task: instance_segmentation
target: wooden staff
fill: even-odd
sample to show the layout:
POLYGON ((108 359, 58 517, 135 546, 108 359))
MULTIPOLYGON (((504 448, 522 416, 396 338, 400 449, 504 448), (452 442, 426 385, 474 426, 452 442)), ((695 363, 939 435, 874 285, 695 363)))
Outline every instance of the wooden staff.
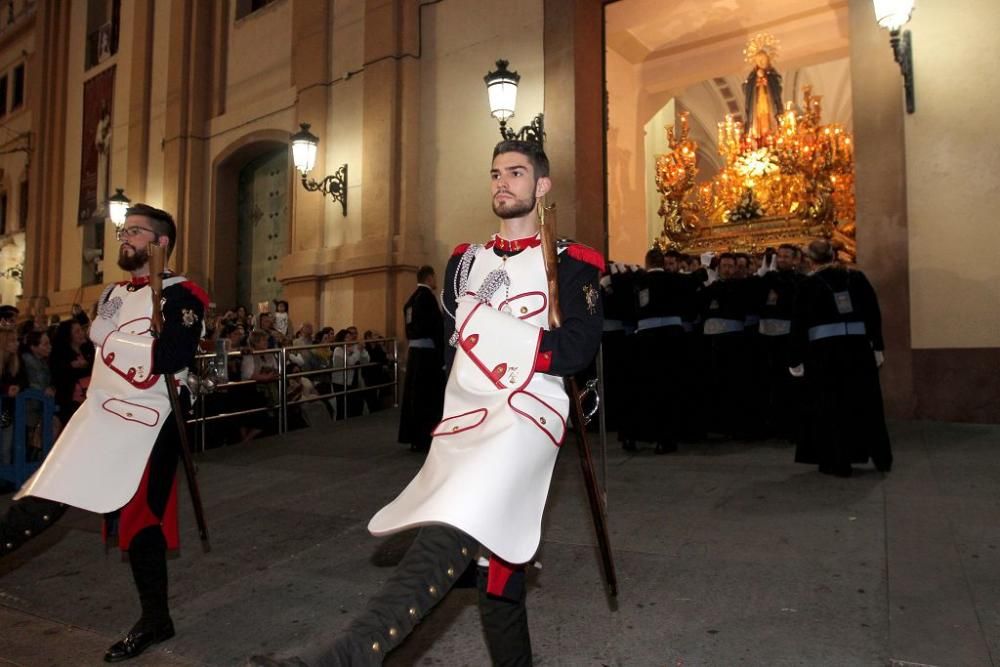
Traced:
MULTIPOLYGON (((564 379, 567 393, 571 402, 570 413, 583 475, 600 552, 607 586, 612 597, 617 596, 617 579, 607 526, 606 508, 600 492, 590 447, 586 437, 586 423, 581 402, 581 396, 574 377, 568 376, 564 379)), ((555 204, 550 207, 539 204, 541 240, 549 292, 549 322, 551 330, 561 326, 561 313, 559 303, 558 264, 555 224, 555 204)))
MULTIPOLYGON (((166 383, 168 395, 178 431, 181 457, 192 502, 203 551, 207 553, 211 550, 194 464, 188 439, 187 426, 173 373, 162 373, 166 383)), ((157 244, 149 244, 150 286, 152 296, 152 327, 155 337, 159 337, 163 327, 161 307, 166 248, 157 244)))

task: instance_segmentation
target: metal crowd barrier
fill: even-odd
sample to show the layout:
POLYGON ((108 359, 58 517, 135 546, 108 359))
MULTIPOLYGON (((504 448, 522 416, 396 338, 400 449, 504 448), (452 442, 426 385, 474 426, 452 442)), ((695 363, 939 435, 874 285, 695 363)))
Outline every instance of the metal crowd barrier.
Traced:
POLYGON ((27 388, 19 392, 15 398, 13 420, 3 431, 0 437, 12 439, 11 461, 8 465, 0 459, 0 480, 5 480, 19 487, 36 471, 52 447, 54 439, 54 418, 56 411, 54 398, 37 389, 27 388), (41 451, 36 461, 28 461, 28 412, 27 405, 28 401, 36 401, 40 406, 39 425, 41 429, 41 451), (13 434, 6 431, 13 428, 13 434))
POLYGON ((279 435, 288 431, 288 406, 344 397, 344 415, 336 414, 336 420, 347 420, 349 416, 346 407, 347 395, 366 392, 388 387, 393 387, 393 407, 399 407, 399 390, 398 341, 394 338, 381 338, 361 341, 327 343, 258 350, 243 349, 219 353, 208 353, 196 355, 195 361, 200 382, 188 383, 201 390, 192 392, 195 416, 186 420, 188 425, 198 425, 196 450, 203 452, 206 448, 206 427, 208 423, 254 414, 276 411, 279 435), (289 380, 301 377, 328 376, 332 387, 334 378, 339 377, 346 379, 346 372, 353 371, 360 377, 362 369, 383 366, 377 362, 340 366, 332 366, 335 348, 362 345, 368 343, 392 344, 392 353, 386 363, 391 366, 391 381, 373 385, 367 385, 290 400, 288 388, 289 380), (257 356, 272 355, 277 361, 277 377, 273 382, 277 384, 277 398, 274 403, 254 408, 206 414, 207 406, 206 395, 236 387, 270 384, 253 380, 228 380, 228 361, 233 358, 243 358, 248 355, 257 356), (315 369, 288 372, 291 354, 317 349, 330 350, 330 365, 315 369), (205 378, 215 378, 211 390, 206 391, 205 378), (214 362, 215 368, 208 368, 214 362), (219 377, 227 379, 218 382, 219 377))

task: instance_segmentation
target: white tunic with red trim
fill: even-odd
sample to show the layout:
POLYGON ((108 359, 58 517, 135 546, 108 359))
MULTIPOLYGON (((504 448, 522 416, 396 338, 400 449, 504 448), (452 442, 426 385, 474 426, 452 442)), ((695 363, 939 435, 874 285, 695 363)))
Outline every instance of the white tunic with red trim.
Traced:
MULTIPOLYGON (((160 430, 171 411, 164 377, 153 374, 152 300, 148 284, 131 291, 127 282, 111 287, 101 300, 100 316, 91 325, 91 337, 96 347, 95 363, 86 399, 70 420, 40 468, 22 487, 14 499, 30 496, 40 497, 99 513, 108 513, 123 507, 134 495, 140 483, 149 456, 160 430)), ((164 288, 188 280, 180 275, 163 280, 164 288)), ((187 370, 174 374, 182 383, 187 370)))
POLYGON ((374 516, 368 526, 373 535, 384 535, 425 524, 448 524, 468 533, 498 557, 511 563, 529 562, 540 544, 542 515, 556 458, 565 433, 569 404, 562 379, 533 371, 543 329, 548 329, 548 304, 547 283, 540 245, 506 258, 480 246, 470 273, 466 295, 459 298, 456 314, 457 350, 446 390, 443 420, 434 431, 434 439, 424 466, 399 496, 374 516), (472 296, 492 271, 504 266, 512 283, 497 290, 488 303, 480 303, 472 296))

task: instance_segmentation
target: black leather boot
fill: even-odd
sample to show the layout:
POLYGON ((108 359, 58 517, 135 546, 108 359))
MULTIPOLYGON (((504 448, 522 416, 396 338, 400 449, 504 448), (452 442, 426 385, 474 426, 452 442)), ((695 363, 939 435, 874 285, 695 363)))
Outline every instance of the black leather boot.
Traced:
POLYGON ((168 585, 166 559, 166 542, 158 525, 143 530, 133 539, 129 549, 129 561, 142 609, 142 615, 127 635, 110 647, 103 658, 107 662, 118 662, 136 657, 151 646, 171 638, 175 633, 168 606, 168 585))

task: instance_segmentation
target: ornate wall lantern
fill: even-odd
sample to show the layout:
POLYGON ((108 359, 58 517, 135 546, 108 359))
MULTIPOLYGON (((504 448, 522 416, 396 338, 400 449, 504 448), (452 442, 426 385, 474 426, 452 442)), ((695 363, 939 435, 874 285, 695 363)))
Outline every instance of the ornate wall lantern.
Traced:
POLYGON ((312 169, 315 163, 319 139, 309 131, 310 124, 301 123, 299 131, 291 135, 290 140, 294 164, 300 173, 303 187, 309 191, 319 191, 331 197, 333 201, 341 203, 344 217, 347 213, 347 163, 343 164, 334 174, 326 176, 319 182, 308 178, 308 174, 312 169))
POLYGON ((905 100, 907 113, 914 113, 915 109, 914 80, 911 39, 910 31, 899 31, 909 21, 914 7, 914 0, 873 0, 876 20, 880 26, 889 30, 890 34, 890 43, 893 50, 895 60, 899 64, 904 81, 905 100))
POLYGON ((504 140, 515 140, 530 141, 540 145, 544 145, 544 117, 542 113, 536 114, 530 125, 522 127, 517 133, 507 126, 507 120, 514 116, 516 104, 517 89, 521 76, 515 71, 508 70, 509 61, 501 59, 496 62, 497 69, 487 74, 484 78, 488 94, 491 115, 498 120, 500 132, 504 140))
POLYGON ((127 211, 132 201, 124 194, 123 188, 116 188, 116 193, 108 198, 108 211, 110 219, 117 229, 121 229, 125 221, 127 211))

